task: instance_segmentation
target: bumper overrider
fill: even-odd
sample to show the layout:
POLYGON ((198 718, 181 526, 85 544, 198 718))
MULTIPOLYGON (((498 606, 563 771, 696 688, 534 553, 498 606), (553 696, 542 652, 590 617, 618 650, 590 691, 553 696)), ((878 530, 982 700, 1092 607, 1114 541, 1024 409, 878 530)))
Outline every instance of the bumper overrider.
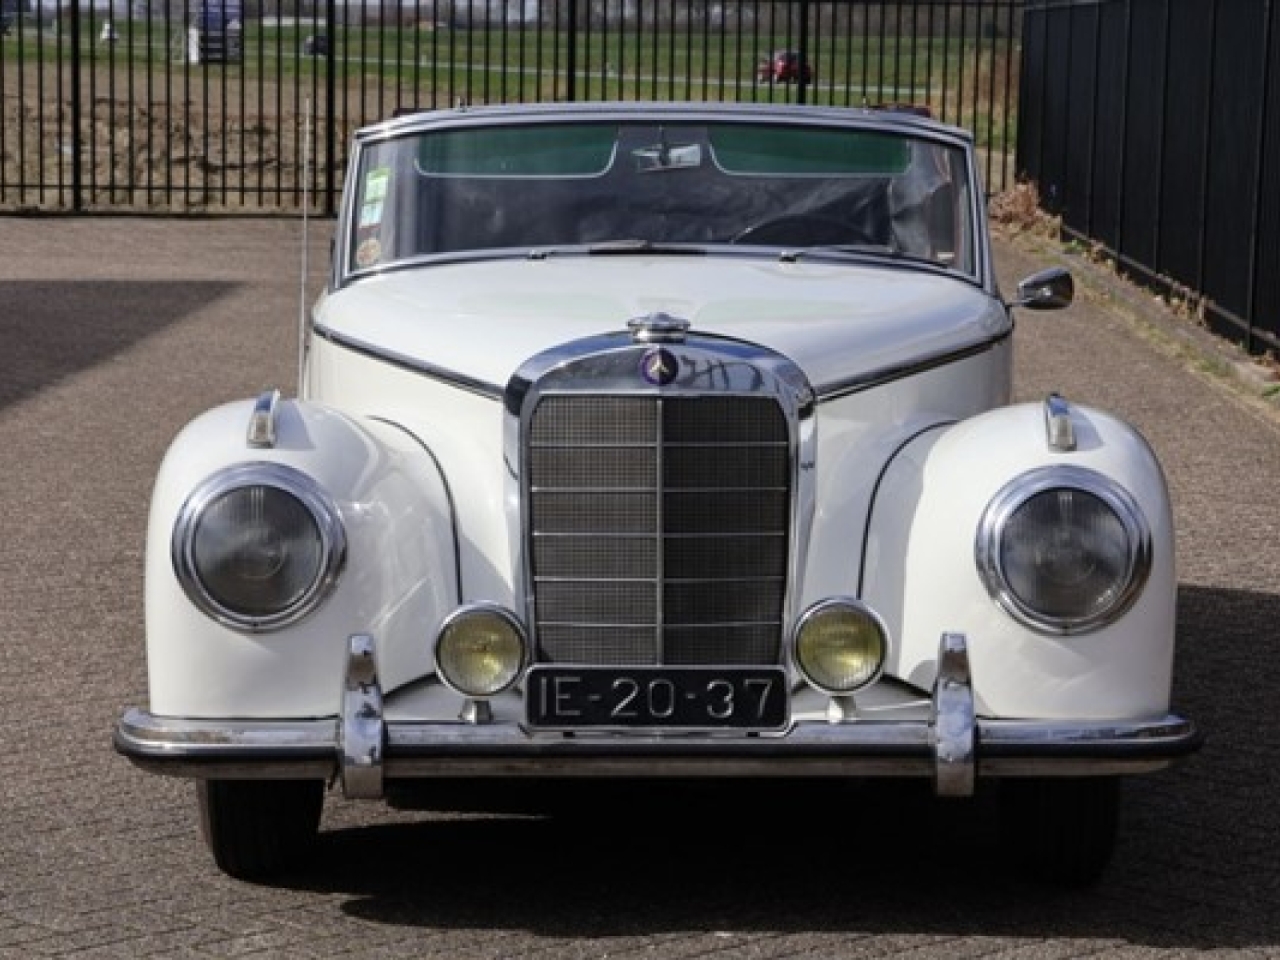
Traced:
POLYGON ((350 638, 341 716, 300 720, 183 719, 131 708, 122 716, 113 735, 116 750, 149 772, 201 779, 338 779, 347 797, 377 799, 388 780, 472 777, 931 777, 938 796, 971 796, 980 777, 1079 776, 1134 774, 1157 771, 1196 751, 1203 737, 1192 722, 1176 715, 1140 720, 1008 720, 977 717, 965 635, 943 635, 928 719, 916 721, 859 719, 797 722, 779 734, 725 736, 717 734, 531 734, 519 725, 484 723, 482 708, 453 723, 385 721, 370 636, 350 638))

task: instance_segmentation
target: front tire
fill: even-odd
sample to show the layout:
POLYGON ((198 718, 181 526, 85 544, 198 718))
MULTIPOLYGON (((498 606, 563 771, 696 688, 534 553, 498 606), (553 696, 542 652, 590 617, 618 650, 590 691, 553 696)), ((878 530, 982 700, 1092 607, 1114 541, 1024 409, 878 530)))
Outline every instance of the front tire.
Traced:
POLYGON ((201 832, 217 866, 228 875, 241 880, 260 880, 282 873, 300 862, 308 851, 318 831, 324 796, 324 782, 316 780, 204 780, 197 784, 201 832))
POLYGON ((1001 782, 1000 796, 1001 832, 1004 845, 1021 873, 1037 881, 1066 886, 1083 886, 1097 881, 1111 859, 1116 840, 1120 799, 1120 783, 1116 777, 1012 779, 1001 782))

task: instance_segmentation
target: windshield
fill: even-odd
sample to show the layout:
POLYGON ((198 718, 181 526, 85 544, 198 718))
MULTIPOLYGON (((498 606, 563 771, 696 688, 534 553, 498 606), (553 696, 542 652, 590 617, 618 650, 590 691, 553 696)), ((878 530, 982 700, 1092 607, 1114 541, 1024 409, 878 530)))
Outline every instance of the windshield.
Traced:
POLYGON ((522 255, 646 251, 695 252, 728 245, 792 257, 852 253, 908 258, 974 275, 970 182, 963 148, 899 132, 770 123, 627 123, 594 121, 431 130, 368 144, 360 154, 348 252, 350 267, 357 272, 424 257, 485 251, 519 251, 522 255))

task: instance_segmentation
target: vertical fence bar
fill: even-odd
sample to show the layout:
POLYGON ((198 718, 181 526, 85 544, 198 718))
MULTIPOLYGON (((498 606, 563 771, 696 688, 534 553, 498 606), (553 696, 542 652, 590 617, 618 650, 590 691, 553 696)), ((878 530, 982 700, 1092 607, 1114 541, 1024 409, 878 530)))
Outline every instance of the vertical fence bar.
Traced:
POLYGON ((1161 65, 1164 75, 1164 82, 1161 87, 1161 100, 1158 113, 1159 129, 1156 141, 1155 176, 1155 200, 1152 227, 1152 242, 1153 246, 1152 263, 1148 265, 1153 272, 1160 269, 1160 258, 1164 195, 1166 128, 1169 118, 1170 100, 1168 93, 1171 64, 1171 43, 1172 29, 1170 9, 1166 5, 1163 18, 1162 53, 1161 65))
POLYGON ((1001 15, 1008 0, 993 0, 988 25, 984 30, 989 44, 988 58, 990 73, 985 101, 988 112, 987 128, 988 132, 989 169, 986 183, 989 193, 999 192, 1007 162, 1007 114, 999 111, 1002 58, 1006 69, 1012 45, 1012 36, 1003 31, 1001 15), (998 161, 1001 175, 996 177, 995 165, 998 161))
POLYGON ((1248 256, 1246 303, 1244 315, 1248 322, 1246 346, 1249 351, 1255 350, 1255 327, 1257 316, 1258 289, 1260 284, 1260 237, 1262 229, 1263 195, 1264 189, 1267 134, 1267 125, 1270 107, 1272 56, 1272 0, 1263 0, 1262 13, 1263 27, 1258 124, 1255 133, 1255 179, 1252 192, 1254 198, 1248 256))
POLYGON ((889 101, 896 102, 902 101, 902 17, 903 5, 900 1, 894 5, 894 22, 892 47, 893 51, 893 93, 889 101))
POLYGON ((337 61, 336 52, 338 33, 336 0, 326 0, 325 11, 325 35, 329 40, 324 56, 325 70, 325 113, 327 120, 324 133, 325 149, 325 161, 324 210, 326 215, 332 216, 337 210, 339 187, 337 179, 338 136, 337 115, 337 61))
MULTIPOLYGON (((1043 171, 1045 167, 1045 155, 1046 141, 1043 119, 1047 114, 1048 84, 1047 63, 1042 66, 1037 108, 1041 119, 1040 124, 1040 133, 1037 143, 1037 171, 1043 171)), ((1042 4, 1040 9, 1041 35, 1041 50, 1047 61, 1048 57, 1051 13, 1049 9, 1042 4)))
MULTIPOLYGON (((1016 151, 1016 106, 1011 94, 1015 81, 1014 59, 1018 49, 1018 35, 1014 12, 1013 0, 1001 0, 1000 10, 1001 14, 1000 24, 1001 50, 1003 61, 1003 70, 998 97, 999 120, 997 126, 999 134, 1001 157, 998 192, 1008 190, 1013 157, 1016 151)), ((997 111, 997 102, 993 101, 990 109, 997 111)))
MULTIPOLYGON (((265 159, 268 146, 265 119, 265 38, 266 28, 265 9, 260 9, 254 39, 257 53, 256 60, 258 67, 255 76, 255 86, 257 117, 251 128, 256 154, 263 159, 256 191, 257 205, 262 208, 266 206, 267 170, 265 159)), ((244 21, 244 54, 247 63, 250 55, 250 47, 247 14, 244 21)), ((246 140, 250 139, 250 131, 246 116, 246 140)), ((277 183, 279 176, 279 168, 277 164, 277 183)), ((331 111, 326 118, 333 117, 331 111)), ((277 26, 280 20, 277 12, 277 26)))
MULTIPOLYGON (((522 10, 521 28, 517 45, 516 83, 517 94, 516 101, 521 103, 525 102, 527 98, 525 90, 526 82, 528 36, 529 24, 526 18, 527 10, 522 10)), ((535 28, 535 38, 543 15, 541 0, 535 6, 534 15, 536 19, 535 28)))
POLYGON ((1213 147, 1214 110, 1213 109, 1217 62, 1217 37, 1219 22, 1219 0, 1209 0, 1210 35, 1207 46, 1209 62, 1207 70, 1208 88, 1201 146, 1200 205, 1198 220, 1200 234, 1197 246, 1195 273, 1192 282, 1196 290, 1204 290, 1206 273, 1207 223, 1207 207, 1210 190, 1211 159, 1213 147))
POLYGON ((918 0, 913 0, 910 9, 910 34, 911 40, 908 70, 910 93, 910 102, 919 103, 919 59, 920 37, 919 31, 920 21, 918 0))
POLYGON ((952 14, 952 5, 951 0, 947 0, 943 7, 943 38, 942 65, 941 108, 938 116, 943 122, 947 122, 949 118, 948 107, 948 98, 951 70, 951 61, 953 53, 951 42, 952 14))
MULTIPOLYGON (((42 19, 37 39, 37 94, 39 105, 39 124, 35 132, 38 168, 40 174, 38 195, 42 201, 46 194, 43 173, 47 162, 47 148, 45 132, 48 122, 46 118, 46 72, 43 58, 40 54, 46 46, 42 19)), ((53 118, 54 129, 52 147, 56 166, 55 189, 58 202, 65 202, 68 190, 66 162, 63 158, 74 148, 65 143, 62 118, 56 112, 53 118)), ((67 100, 62 70, 56 70, 53 83, 59 105, 67 100)), ((60 32, 55 31, 53 41, 60 63, 64 53, 64 39, 60 32)), ((71 209, 76 209, 73 195, 71 209)))
POLYGON ((80 25, 78 36, 80 41, 77 45, 82 70, 79 75, 81 82, 75 85, 79 88, 86 82, 88 86, 88 111, 84 110, 82 90, 81 122, 74 126, 83 146, 82 161, 78 166, 85 190, 83 195, 86 206, 91 205, 95 197, 97 162, 98 158, 95 111, 98 100, 95 39, 98 35, 95 9, 91 1, 86 15, 87 31, 84 24, 80 25), (89 44, 87 52, 82 47, 86 31, 89 44), (83 68, 87 59, 88 69, 83 68))
MULTIPOLYGON (((1102 114, 1102 82, 1095 82, 1090 107, 1092 122, 1090 141, 1091 146, 1087 179, 1087 215, 1091 233, 1095 232, 1095 202, 1098 191, 1097 185, 1099 152, 1105 148, 1105 138, 1100 133, 1100 125, 1102 114)), ((1102 76, 1101 61, 1104 49, 1104 31, 1105 10, 1099 9, 1095 15, 1094 46, 1092 62, 1096 76, 1102 76)))
POLYGON ((577 98, 577 49, 578 5, 577 0, 567 0, 566 60, 565 71, 565 97, 570 102, 574 102, 577 98))
POLYGON ((666 84, 665 89, 667 95, 661 99, 670 100, 674 99, 677 82, 676 67, 677 61, 676 52, 677 48, 676 13, 676 0, 669 0, 666 26, 667 38, 666 50, 667 56, 666 84))
POLYGON ((80 0, 70 0, 71 18, 70 38, 71 48, 71 151, 71 181, 72 209, 77 212, 83 211, 84 207, 82 184, 83 142, 80 134, 82 119, 82 107, 80 79, 83 75, 81 47, 81 19, 80 0))
POLYGON ((796 69, 797 102, 802 105, 806 103, 808 83, 805 66, 813 62, 809 50, 809 34, 810 24, 809 19, 811 8, 810 0, 800 0, 799 19, 798 29, 799 33, 797 46, 798 50, 798 61, 796 69))
POLYGON ((644 62, 644 16, 645 4, 637 4, 635 10, 636 21, 633 51, 634 61, 634 75, 635 99, 639 100, 644 98, 642 70, 644 62))
POLYGON ((969 86, 970 51, 969 32, 969 11, 972 5, 968 2, 960 2, 958 8, 958 24, 955 37, 957 56, 957 68, 955 80, 955 112, 952 122, 964 127, 967 102, 971 89, 977 89, 969 86))
MULTIPOLYGON (((996 17, 994 4, 989 7, 984 3, 979 9, 979 22, 976 42, 979 50, 985 47, 989 74, 986 119, 985 124, 986 150, 985 188, 989 195, 994 192, 993 185, 994 159, 996 150, 994 126, 995 79, 997 74, 996 55, 997 42, 996 17)), ((974 127, 976 136, 983 118, 977 108, 981 101, 981 93, 976 89, 974 127)), ((981 71, 977 71, 977 88, 981 87, 981 71)))
MULTIPOLYGON (((8 166, 4 161, 9 155, 9 127, 6 113, 0 108, 0 203, 7 199, 9 188, 9 179, 8 166)), ((0 35, 0 105, 7 103, 8 93, 8 66, 7 44, 0 35)), ((21 130, 23 118, 20 106, 17 115, 17 130, 21 130)), ((21 165, 23 156, 20 149, 18 153, 19 175, 19 183, 21 179, 21 165)), ((19 23, 18 36, 18 44, 21 45, 22 29, 19 23)), ((21 77, 21 60, 17 76, 21 77)))
POLYGON ((1118 256, 1125 248, 1125 212, 1126 192, 1123 187, 1127 180, 1128 152, 1124 147, 1129 138, 1129 109, 1132 92, 1133 54, 1133 0, 1123 0, 1124 8, 1123 46, 1125 54, 1126 67, 1123 73, 1123 88, 1121 92, 1121 114, 1119 124, 1118 147, 1116 220, 1114 237, 1115 251, 1118 256))
MULTIPOLYGON (((974 133, 976 140, 979 132, 979 125, 976 106, 980 103, 982 50, 981 32, 982 17, 984 10, 984 0, 979 0, 974 7, 974 27, 971 35, 965 31, 966 21, 963 16, 967 9, 962 7, 961 34, 967 39, 961 42, 972 43, 972 58, 973 80, 969 121, 967 125, 974 133)), ((963 108, 960 113, 960 124, 965 124, 963 108)))

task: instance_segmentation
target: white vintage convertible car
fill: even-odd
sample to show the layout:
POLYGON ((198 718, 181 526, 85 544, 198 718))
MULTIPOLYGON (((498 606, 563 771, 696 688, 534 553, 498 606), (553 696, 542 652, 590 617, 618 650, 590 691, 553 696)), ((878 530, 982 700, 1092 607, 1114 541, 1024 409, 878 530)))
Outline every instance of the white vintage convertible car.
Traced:
POLYGON ((495 795, 519 778, 920 778, 944 798, 998 790, 1002 827, 1026 870, 1054 881, 1087 882, 1104 869, 1115 840, 1119 776, 1161 769, 1197 748, 1199 731, 1170 708, 1175 598, 1174 539, 1163 473, 1143 437, 1110 414, 1057 397, 1011 406, 1012 308, 1053 309, 1071 301, 1071 276, 1055 269, 1025 280, 1010 303, 997 290, 972 142, 966 133, 906 112, 788 107, 626 104, 467 109, 404 116, 356 134, 328 285, 305 326, 297 399, 271 392, 207 412, 178 435, 155 482, 145 575, 149 706, 126 710, 115 731, 116 748, 146 770, 196 779, 203 830, 218 867, 237 877, 262 877, 295 864, 317 832, 325 788, 371 800, 438 782, 481 781, 495 795))

